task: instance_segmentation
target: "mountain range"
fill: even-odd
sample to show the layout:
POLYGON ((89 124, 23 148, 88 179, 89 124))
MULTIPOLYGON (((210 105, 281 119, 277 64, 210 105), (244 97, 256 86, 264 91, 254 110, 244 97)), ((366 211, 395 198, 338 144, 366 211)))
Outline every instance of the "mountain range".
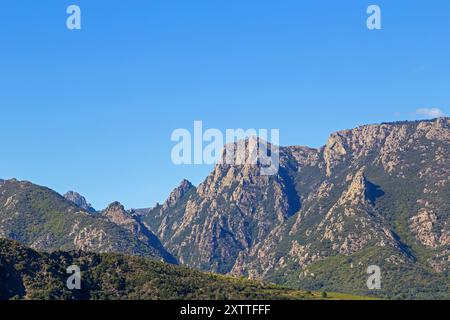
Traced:
POLYGON ((142 216, 142 220, 159 238, 165 247, 185 265, 204 270, 266 280, 286 285, 311 289, 324 289, 369 294, 366 284, 368 266, 377 265, 382 269, 384 288, 378 294, 390 297, 435 297, 448 296, 450 249, 450 161, 450 118, 441 118, 430 121, 404 122, 369 125, 332 134, 324 147, 317 149, 298 147, 280 147, 280 170, 277 176, 260 176, 258 166, 219 164, 203 183, 196 188, 184 182, 174 191, 165 204, 152 209, 142 216))
POLYGON ((197 187, 185 180, 171 193, 166 202, 149 209, 127 210, 116 201, 103 211, 95 211, 82 196, 71 191, 64 197, 49 189, 26 182, 7 180, 0 180, 0 237, 16 240, 33 249, 46 252, 79 250, 104 254, 119 253, 156 259, 204 271, 269 282, 293 288, 314 291, 332 291, 392 298, 418 299, 449 299, 450 231, 450 118, 440 118, 432 120, 369 125, 333 133, 323 147, 316 149, 302 146, 280 147, 280 168, 275 176, 262 176, 258 164, 231 165, 218 163, 211 174, 197 187), (382 290, 369 290, 366 284, 368 266, 380 267, 382 279, 382 290))

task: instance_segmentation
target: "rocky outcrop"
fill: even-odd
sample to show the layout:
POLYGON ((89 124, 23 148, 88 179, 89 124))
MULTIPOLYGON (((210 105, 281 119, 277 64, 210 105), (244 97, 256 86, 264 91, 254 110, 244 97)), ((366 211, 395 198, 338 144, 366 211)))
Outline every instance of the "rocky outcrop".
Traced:
POLYGON ((182 199, 188 192, 194 188, 194 186, 187 180, 183 180, 179 185, 179 186, 172 191, 169 197, 165 202, 163 205, 163 210, 166 210, 176 205, 180 199, 182 199))
POLYGON ((91 213, 95 213, 96 211, 91 205, 91 204, 87 202, 86 198, 79 194, 79 193, 72 191, 70 191, 65 194, 64 193, 64 198, 73 203, 77 206, 84 210, 91 213))
POLYGON ((122 204, 118 202, 113 202, 101 213, 103 217, 105 217, 110 221, 120 226, 127 226, 131 224, 135 223, 135 218, 134 220, 128 212, 127 212, 122 204))
POLYGON ((154 248, 157 249, 162 258, 169 263, 176 264, 177 260, 167 251, 156 236, 139 220, 139 216, 133 210, 129 211, 119 202, 112 202, 106 209, 101 212, 101 216, 114 224, 127 230, 136 240, 154 248))
POLYGON ((410 228, 412 232, 420 242, 422 244, 427 247, 434 249, 443 246, 450 246, 450 231, 447 226, 441 229, 437 226, 438 218, 435 212, 430 209, 422 208, 417 215, 413 216, 410 220, 410 228))

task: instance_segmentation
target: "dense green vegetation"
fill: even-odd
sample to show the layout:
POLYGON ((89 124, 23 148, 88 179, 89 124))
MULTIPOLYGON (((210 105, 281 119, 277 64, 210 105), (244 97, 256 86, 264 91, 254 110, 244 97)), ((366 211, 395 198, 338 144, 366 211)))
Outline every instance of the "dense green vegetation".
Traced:
POLYGON ((116 254, 100 254, 76 252, 69 252, 39 253, 23 246, 17 242, 6 240, 0 240, 0 300, 11 299, 84 299, 90 299, 97 300, 102 299, 115 300, 146 299, 150 300, 159 299, 169 300, 178 299, 226 299, 363 299, 363 297, 330 293, 325 297, 320 292, 307 292, 289 289, 264 283, 204 273, 140 257, 132 257, 116 254), (65 287, 68 276, 65 269, 73 264, 80 267, 82 273, 81 290, 70 290, 65 287))
POLYGON ((404 263, 392 264, 386 263, 386 259, 396 253, 391 250, 372 247, 351 256, 336 255, 325 260, 311 264, 304 272, 306 276, 300 276, 296 266, 292 264, 285 269, 273 273, 268 277, 268 281, 315 291, 324 290, 328 291, 349 292, 356 294, 391 299, 450 299, 450 280, 448 272, 440 274, 434 272, 414 263, 404 263), (368 265, 379 265, 382 271, 381 284, 381 290, 369 290, 366 284, 368 278, 367 269, 368 265))

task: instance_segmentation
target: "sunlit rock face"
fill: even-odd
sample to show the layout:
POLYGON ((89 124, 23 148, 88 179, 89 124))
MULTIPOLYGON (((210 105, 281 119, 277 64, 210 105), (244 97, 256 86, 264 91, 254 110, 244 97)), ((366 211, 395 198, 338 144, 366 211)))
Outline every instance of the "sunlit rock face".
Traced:
POLYGON ((87 202, 86 198, 79 194, 79 193, 72 191, 70 191, 65 194, 64 195, 64 196, 67 200, 72 202, 79 207, 89 212, 94 213, 97 211, 92 207, 90 203, 87 202))

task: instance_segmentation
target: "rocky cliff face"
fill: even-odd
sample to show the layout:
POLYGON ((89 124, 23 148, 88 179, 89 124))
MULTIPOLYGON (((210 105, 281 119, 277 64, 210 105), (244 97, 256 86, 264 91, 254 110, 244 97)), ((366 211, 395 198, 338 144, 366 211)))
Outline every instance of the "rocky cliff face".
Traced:
MULTIPOLYGON (((195 189, 171 200, 169 206, 155 208, 143 219, 161 238, 164 245, 184 264, 206 270, 266 279, 290 285, 295 284, 314 287, 332 276, 333 269, 329 267, 339 259, 349 262, 361 279, 359 283, 350 282, 353 290, 364 291, 365 283, 360 266, 371 264, 381 265, 389 275, 418 273, 430 275, 422 281, 425 288, 427 282, 441 284, 449 267, 450 197, 450 118, 442 118, 431 121, 404 122, 365 126, 332 134, 324 147, 317 149, 302 147, 280 147, 280 168, 276 176, 261 176, 259 164, 228 165, 219 163, 206 180, 195 189)), ((393 279, 387 286, 396 286, 393 279)), ((330 289, 339 290, 337 283, 330 289)))
POLYGON ((96 211, 91 205, 91 204, 87 202, 86 198, 79 194, 79 193, 72 191, 70 191, 63 195, 65 199, 72 202, 79 207, 84 210, 91 213, 95 213, 96 211))
POLYGON ((197 189, 191 188, 180 197, 173 197, 174 194, 181 195, 177 190, 173 192, 168 204, 155 209, 143 220, 150 225, 159 217, 161 223, 149 227, 161 238, 168 250, 175 254, 181 262, 187 265, 218 272, 226 273, 230 271, 240 252, 248 250, 267 236, 273 228, 284 222, 299 209, 299 201, 290 172, 295 170, 289 162, 288 155, 284 155, 283 164, 278 175, 274 176, 261 176, 259 166, 245 163, 241 165, 220 164, 197 189))
POLYGON ((171 193, 169 197, 163 205, 163 210, 167 210, 172 207, 178 204, 178 203, 190 190, 194 188, 194 186, 187 180, 183 180, 176 189, 174 189, 171 193))
POLYGON ((116 224, 121 226, 128 227, 133 224, 136 222, 135 221, 129 212, 127 212, 122 204, 118 202, 112 202, 106 209, 101 212, 101 215, 106 218, 110 221, 116 224))

